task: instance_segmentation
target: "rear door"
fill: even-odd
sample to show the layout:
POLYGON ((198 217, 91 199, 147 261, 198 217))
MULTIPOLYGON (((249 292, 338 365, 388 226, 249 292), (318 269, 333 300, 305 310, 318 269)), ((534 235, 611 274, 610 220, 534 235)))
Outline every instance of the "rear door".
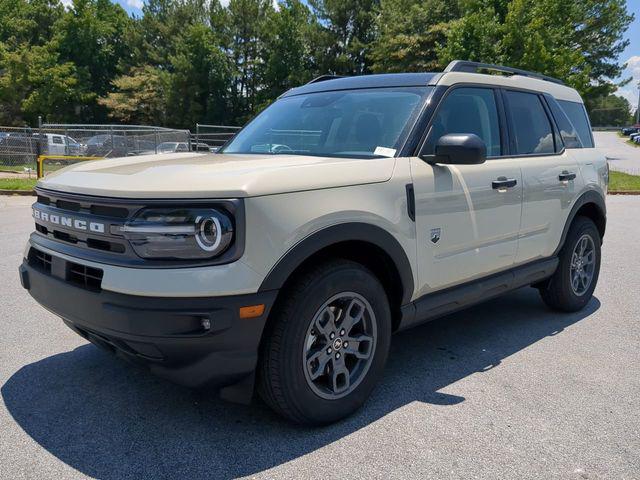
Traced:
POLYGON ((574 198, 581 190, 582 180, 576 160, 565 148, 555 123, 548 103, 542 94, 526 91, 503 89, 503 96, 509 126, 510 148, 512 158, 519 161, 523 180, 523 194, 522 219, 515 263, 520 264, 551 256, 558 246, 565 223, 574 198))
POLYGON ((419 286, 418 296, 509 268, 514 264, 520 225, 522 185, 519 161, 504 156, 506 148, 503 132, 506 121, 501 107, 499 91, 491 87, 471 86, 457 86, 449 90, 435 112, 422 153, 426 160, 433 154, 436 141, 442 136, 451 133, 472 133, 478 135, 487 145, 488 160, 482 165, 449 165, 433 164, 418 157, 411 158, 411 165, 416 207, 417 247, 419 286))

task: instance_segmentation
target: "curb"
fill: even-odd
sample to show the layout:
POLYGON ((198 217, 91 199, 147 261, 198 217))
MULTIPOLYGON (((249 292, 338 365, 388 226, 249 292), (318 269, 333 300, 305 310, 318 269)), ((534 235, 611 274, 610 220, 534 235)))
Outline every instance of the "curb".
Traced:
POLYGON ((640 195, 640 191, 609 191, 608 194, 611 195, 640 195))
POLYGON ((0 189, 0 195, 8 195, 29 196, 34 196, 36 195, 34 190, 14 190, 0 189))

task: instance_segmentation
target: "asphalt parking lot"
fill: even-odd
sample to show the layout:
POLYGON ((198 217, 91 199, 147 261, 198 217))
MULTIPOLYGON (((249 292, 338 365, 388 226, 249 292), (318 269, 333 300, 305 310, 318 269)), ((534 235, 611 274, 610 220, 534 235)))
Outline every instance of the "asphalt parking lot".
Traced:
POLYGON ((582 313, 560 315, 546 309, 532 288, 523 289, 496 300, 395 336, 385 378, 360 413, 338 424, 318 430, 290 426, 259 403, 248 407, 225 403, 204 392, 195 392, 164 382, 97 349, 66 328, 60 320, 37 305, 19 285, 17 270, 25 241, 32 228, 29 197, 0 197, 0 478, 108 479, 257 477, 264 478, 380 479, 395 478, 640 479, 640 197, 617 196, 608 198, 609 218, 601 275, 594 299, 582 313))

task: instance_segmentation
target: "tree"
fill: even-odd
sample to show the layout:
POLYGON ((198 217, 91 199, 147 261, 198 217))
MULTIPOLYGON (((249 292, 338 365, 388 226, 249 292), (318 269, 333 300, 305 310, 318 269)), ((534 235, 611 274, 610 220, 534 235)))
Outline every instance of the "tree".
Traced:
POLYGON ((314 39, 316 61, 321 72, 348 75, 358 75, 370 72, 370 64, 367 54, 375 35, 374 23, 376 11, 379 6, 379 0, 309 0, 309 4, 318 19, 314 39))
POLYGON ((128 123, 148 125, 165 125, 167 116, 167 97, 169 80, 168 73, 148 65, 135 68, 127 75, 122 75, 113 81, 114 91, 99 99, 98 103, 107 108, 109 117, 124 123, 128 123))
POLYGON ((615 95, 608 95, 594 99, 589 99, 586 103, 592 125, 597 126, 624 126, 634 122, 631 112, 632 108, 628 100, 622 97, 615 95))
POLYGON ((287 0, 280 4, 279 10, 270 13, 266 22, 263 52, 265 65, 263 79, 264 86, 260 93, 259 107, 271 101, 288 89, 306 83, 317 73, 311 46, 311 37, 317 22, 308 8, 299 0, 287 0))
POLYGON ((447 30, 451 21, 457 18, 458 12, 457 4, 443 0, 382 0, 380 7, 380 12, 376 20, 377 38, 373 41, 369 56, 372 62, 372 71, 379 72, 427 71, 437 70, 440 66, 438 55, 438 47, 444 43, 447 30))
POLYGON ((70 117, 83 104, 92 100, 92 94, 84 89, 80 81, 73 63, 60 61, 57 52, 51 49, 51 45, 37 46, 22 45, 10 51, 0 43, 0 124, 9 125, 18 125, 36 122, 38 114, 45 114, 46 119, 52 121, 62 121, 70 117))
POLYGON ((55 30, 54 26, 64 13, 64 9, 59 0, 2 0, 0 6, 0 42, 12 48, 24 44, 42 46, 50 40, 55 30))
POLYGON ((225 51, 234 65, 234 78, 232 83, 230 96, 232 116, 238 123, 243 123, 257 111, 258 105, 258 94, 262 87, 265 73, 264 48, 264 42, 267 34, 265 26, 268 18, 274 11, 271 0, 230 0, 226 15, 225 29, 222 35, 225 51))
POLYGON ((221 49, 216 35, 206 26, 196 24, 189 27, 182 38, 178 40, 175 54, 171 56, 170 90, 168 94, 169 108, 169 120, 171 124, 188 128, 198 122, 225 123, 233 120, 229 115, 229 88, 231 83, 232 65, 221 49))
POLYGON ((457 58, 503 64, 536 71, 563 79, 587 98, 605 95, 617 89, 611 80, 621 73, 621 67, 617 62, 618 56, 629 42, 621 39, 633 16, 628 14, 623 0, 513 0, 509 2, 484 2, 477 0, 464 4, 462 18, 452 22, 439 56, 442 64, 457 58))
MULTIPOLYGON (((109 0, 74 0, 70 8, 61 18, 56 25, 56 33, 53 39, 62 61, 73 62, 84 85, 97 96, 103 96, 111 90, 111 82, 121 72, 119 65, 129 54, 129 48, 125 41, 126 31, 131 28, 132 21, 123 9, 109 0)), ((103 121, 106 117, 104 110, 93 102, 85 106, 81 114, 82 119, 92 121, 103 121)))

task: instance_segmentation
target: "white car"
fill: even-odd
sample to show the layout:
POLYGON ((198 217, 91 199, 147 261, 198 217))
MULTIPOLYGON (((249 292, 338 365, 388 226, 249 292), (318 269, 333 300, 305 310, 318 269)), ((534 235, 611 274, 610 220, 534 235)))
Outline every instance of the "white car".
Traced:
POLYGON ((83 155, 86 149, 86 145, 83 145, 67 135, 47 133, 42 134, 34 134, 34 138, 40 138, 42 139, 40 143, 42 154, 50 155, 73 156, 83 155))
POLYGON ((188 386, 216 385, 225 399, 247 402, 255 388, 269 405, 293 422, 324 425, 351 414, 364 403, 383 373, 393 333, 524 286, 536 287, 549 308, 572 313, 588 305, 598 279, 606 220, 607 163, 594 145, 589 122, 580 94, 556 79, 507 67, 455 61, 444 72, 373 75, 345 78, 323 77, 287 92, 261 113, 216 154, 151 155, 143 159, 110 159, 73 165, 39 180, 33 212, 36 226, 25 249, 19 277, 34 299, 61 317, 69 327, 96 345, 150 367, 152 372, 188 386))
POLYGON ((188 143, 184 142, 163 142, 158 145, 157 149, 159 153, 166 153, 185 152, 189 152, 189 147, 188 143))

